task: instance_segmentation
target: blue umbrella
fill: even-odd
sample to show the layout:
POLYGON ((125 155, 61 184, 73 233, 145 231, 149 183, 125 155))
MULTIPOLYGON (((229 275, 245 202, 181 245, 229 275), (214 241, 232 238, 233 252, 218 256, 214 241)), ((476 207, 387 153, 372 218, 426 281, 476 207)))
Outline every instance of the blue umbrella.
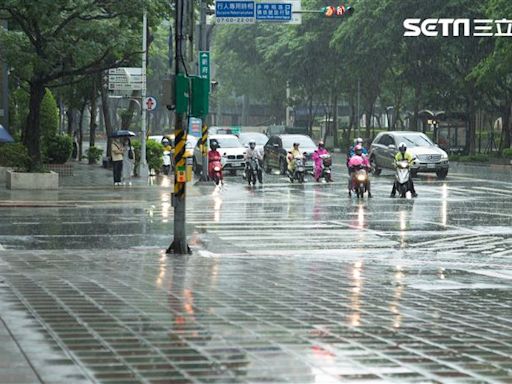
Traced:
POLYGON ((116 130, 118 131, 114 131, 110 137, 112 138, 127 137, 133 137, 137 135, 133 132, 128 130, 116 130))
POLYGON ((11 143, 15 141, 5 128, 1 125, 0 126, 0 143, 11 143))

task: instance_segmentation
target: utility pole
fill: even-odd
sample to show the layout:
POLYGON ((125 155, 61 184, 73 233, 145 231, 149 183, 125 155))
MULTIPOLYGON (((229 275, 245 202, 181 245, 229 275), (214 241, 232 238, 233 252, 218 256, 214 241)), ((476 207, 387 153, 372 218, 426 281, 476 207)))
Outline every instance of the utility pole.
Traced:
POLYGON ((360 137, 360 81, 358 78, 357 89, 357 132, 356 137, 360 137))
POLYGON ((174 189, 172 196, 172 204, 174 208, 174 236, 173 241, 166 253, 183 254, 191 253, 186 240, 186 165, 185 150, 187 138, 187 129, 184 128, 185 122, 185 114, 188 110, 189 81, 186 75, 185 58, 186 50, 185 44, 186 16, 185 9, 186 1, 190 4, 190 0, 181 0, 176 0, 175 35, 175 86, 174 88, 176 104, 175 135, 175 145, 174 162, 175 166, 174 189))
MULTIPOLYGON (((208 128, 205 115, 202 119, 202 135, 200 141, 200 145, 202 156, 202 166, 201 181, 209 181, 208 172, 208 128)), ((199 37, 199 51, 206 52, 204 51, 209 51, 209 46, 207 39, 207 28, 206 21, 207 5, 206 0, 201 0, 200 12, 199 37)), ((201 60, 201 57, 198 58, 201 60)))
MULTIPOLYGON (((2 70, 1 78, 2 90, 1 88, 2 95, 1 99, 3 104, 0 107, 3 111, 3 126, 12 134, 13 132, 12 127, 9 126, 9 97, 8 76, 9 74, 7 62, 3 62, 1 65, 1 72, 2 70)), ((7 20, 3 20, 0 28, 8 29, 8 24, 7 20)))
POLYGON ((147 13, 144 7, 143 14, 143 21, 142 56, 142 70, 143 84, 141 92, 141 156, 139 173, 140 177, 147 181, 149 176, 149 172, 146 154, 146 109, 144 103, 146 96, 146 73, 147 51, 147 13))

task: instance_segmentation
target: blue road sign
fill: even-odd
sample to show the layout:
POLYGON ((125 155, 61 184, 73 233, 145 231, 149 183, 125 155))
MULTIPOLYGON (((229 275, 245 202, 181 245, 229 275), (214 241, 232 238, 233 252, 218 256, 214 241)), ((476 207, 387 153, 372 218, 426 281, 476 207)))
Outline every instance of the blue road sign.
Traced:
POLYGON ((255 18, 255 5, 254 1, 216 1, 215 10, 215 14, 217 18, 255 18))
POLYGON ((256 20, 261 21, 290 21, 292 18, 292 3, 256 3, 256 20))

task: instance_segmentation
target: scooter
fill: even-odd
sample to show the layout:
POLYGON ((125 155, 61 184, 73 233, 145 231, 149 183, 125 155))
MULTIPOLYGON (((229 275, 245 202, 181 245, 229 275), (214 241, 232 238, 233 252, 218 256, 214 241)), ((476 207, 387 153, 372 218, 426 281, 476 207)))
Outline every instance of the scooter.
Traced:
POLYGON ((165 175, 169 175, 171 170, 171 152, 169 151, 164 151, 163 154, 163 164, 162 169, 163 167, 163 172, 165 175))
POLYGON ((410 184, 410 178, 411 174, 410 169, 410 165, 408 161, 404 160, 397 162, 396 167, 395 183, 397 192, 401 198, 405 198, 408 191, 411 191, 410 184))
POLYGON ((296 156, 294 159, 295 165, 295 169, 293 173, 289 172, 289 176, 290 180, 292 183, 296 180, 300 183, 304 183, 305 179, 305 161, 304 156, 296 156))
POLYGON ((352 183, 352 187, 356 194, 357 198, 363 198, 365 193, 368 189, 368 171, 366 167, 360 165, 353 173, 352 183))
POLYGON ((256 157, 252 157, 252 158, 246 161, 245 175, 249 185, 256 185, 256 181, 257 179, 261 185, 263 181, 262 178, 262 173, 261 168, 259 164, 259 160, 256 157))
POLYGON ((327 182, 332 182, 331 171, 332 162, 332 158, 330 154, 323 154, 325 155, 320 155, 320 159, 322 160, 322 171, 320 176, 319 179, 323 179, 327 182))

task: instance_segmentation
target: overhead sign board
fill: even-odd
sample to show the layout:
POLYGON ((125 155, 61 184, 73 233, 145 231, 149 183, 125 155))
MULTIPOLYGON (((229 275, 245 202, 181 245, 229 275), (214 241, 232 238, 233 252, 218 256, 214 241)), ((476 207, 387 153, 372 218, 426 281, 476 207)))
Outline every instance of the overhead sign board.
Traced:
POLYGON ((255 1, 230 1, 218 0, 215 4, 215 9, 216 23, 221 24, 250 24, 255 23, 255 1))
POLYGON ((108 70, 108 75, 112 74, 127 75, 142 75, 142 68, 140 67, 120 67, 118 68, 112 68, 108 70))
POLYGON ((292 3, 256 3, 256 21, 276 21, 280 22, 285 21, 292 21, 292 3))
POLYGON ((110 91, 124 91, 137 90, 141 90, 145 87, 145 83, 110 83, 109 81, 107 89, 110 91))
POLYGON ((144 82, 146 78, 142 75, 127 75, 129 76, 116 74, 114 75, 108 75, 108 81, 111 83, 131 83, 144 82))

